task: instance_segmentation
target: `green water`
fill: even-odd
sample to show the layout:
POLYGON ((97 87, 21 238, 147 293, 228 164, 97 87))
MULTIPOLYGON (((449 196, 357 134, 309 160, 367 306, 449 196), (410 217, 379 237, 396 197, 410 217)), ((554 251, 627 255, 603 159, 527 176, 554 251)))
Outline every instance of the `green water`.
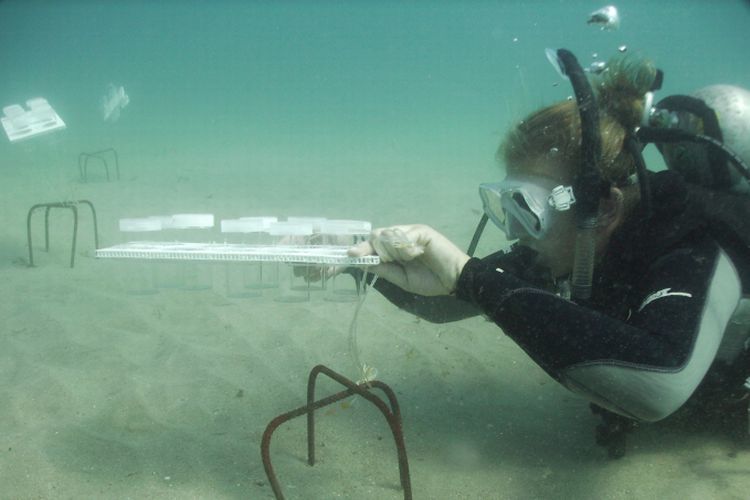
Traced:
MULTIPOLYGON (((0 142, 5 175, 17 175, 26 163, 42 170, 56 163, 64 171, 45 176, 55 182, 71 170, 78 153, 114 145, 134 173, 136 161, 155 164, 159 158, 201 160, 197 173, 209 176, 241 175, 267 188, 291 183, 291 195, 304 180, 327 176, 344 190, 357 189, 356 178, 370 179, 375 171, 387 173, 388 182, 460 182, 470 176, 464 187, 497 176, 492 154, 507 126, 537 106, 567 97, 571 90, 558 79, 542 52, 547 47, 572 49, 584 63, 613 54, 619 45, 648 54, 666 73, 664 94, 689 92, 701 86, 718 82, 743 84, 748 79, 744 33, 749 10, 743 2, 635 1, 621 3, 622 28, 609 33, 585 24, 586 15, 599 5, 595 2, 333 2, 240 2, 150 2, 133 0, 117 3, 89 1, 54 2, 5 0, 0 7, 0 61, 4 73, 0 86, 3 106, 44 95, 69 125, 50 148, 34 140, 23 146, 0 142), (117 124, 103 123, 96 107, 109 82, 124 86, 131 100, 117 124)), ((375 196, 361 216, 376 220, 380 202, 375 196)), ((325 211, 325 200, 313 198, 299 210, 325 211)), ((437 209, 440 201, 420 196, 420 202, 437 209)), ((259 207, 277 208, 278 200, 260 200, 259 207)), ((133 204, 146 201, 132 193, 133 204)))

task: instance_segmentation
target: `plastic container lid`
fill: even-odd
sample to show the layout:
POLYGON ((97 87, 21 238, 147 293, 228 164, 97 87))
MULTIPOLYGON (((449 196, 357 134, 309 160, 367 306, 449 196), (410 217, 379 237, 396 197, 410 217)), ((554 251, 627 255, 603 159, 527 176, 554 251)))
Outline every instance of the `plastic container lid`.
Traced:
POLYGON ((157 216, 150 216, 146 218, 158 221, 160 224, 162 229, 168 229, 172 227, 172 215, 159 215, 157 216))
POLYGON ((320 232, 321 226, 327 219, 323 217, 287 217, 287 222, 292 223, 296 223, 311 224, 314 232, 320 232))
POLYGON ((174 214, 172 217, 172 222, 170 228, 177 229, 200 228, 210 228, 214 226, 214 218, 213 214, 174 214))
POLYGON ((238 219, 227 219, 221 221, 221 233, 251 233, 266 232, 268 228, 269 224, 262 220, 256 220, 260 218, 242 218, 238 219))
POLYGON ((267 228, 269 225, 278 221, 277 217, 271 216, 254 216, 250 217, 241 217, 237 220, 248 221, 256 221, 262 224, 264 228, 267 228))
POLYGON ((266 231, 271 235, 278 236, 305 236, 312 235, 314 232, 312 223, 306 223, 286 221, 282 221, 271 224, 266 231))
POLYGON ((367 221, 355 220, 335 220, 331 219, 324 222, 321 226, 320 232, 324 234, 337 235, 368 235, 372 229, 371 223, 367 221))
POLYGON ((39 98, 33 98, 26 101, 27 106, 32 110, 38 110, 43 109, 45 110, 51 108, 50 104, 48 102, 45 98, 37 97, 39 98))
POLYGON ((6 106, 2 109, 6 117, 13 118, 19 117, 25 114, 26 112, 23 107, 18 104, 14 104, 12 105, 6 106))
POLYGON ((119 220, 119 230, 122 232, 143 232, 160 231, 162 228, 162 221, 156 218, 127 218, 119 220))

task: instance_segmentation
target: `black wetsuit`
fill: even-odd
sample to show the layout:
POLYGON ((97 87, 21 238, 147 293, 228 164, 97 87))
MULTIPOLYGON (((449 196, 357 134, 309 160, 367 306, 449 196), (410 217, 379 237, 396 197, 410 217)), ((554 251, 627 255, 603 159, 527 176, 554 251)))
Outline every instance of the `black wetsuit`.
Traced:
POLYGON ((740 387, 747 374, 743 367, 736 368, 746 355, 749 324, 737 321, 738 306, 750 289, 750 252, 736 231, 750 228, 731 227, 746 224, 748 199, 731 197, 718 204, 711 194, 688 187, 672 171, 652 175, 652 213, 636 213, 612 235, 605 258, 596 268, 592 299, 582 306, 551 292, 549 275, 535 264, 535 253, 519 245, 506 253, 498 252, 482 259, 472 258, 466 265, 457 284, 456 297, 424 297, 408 293, 383 280, 374 287, 399 306, 433 322, 451 321, 482 313, 489 317, 523 348, 533 360, 558 381, 602 407, 631 418, 647 421, 663 419, 685 403, 710 371, 728 390, 740 387))

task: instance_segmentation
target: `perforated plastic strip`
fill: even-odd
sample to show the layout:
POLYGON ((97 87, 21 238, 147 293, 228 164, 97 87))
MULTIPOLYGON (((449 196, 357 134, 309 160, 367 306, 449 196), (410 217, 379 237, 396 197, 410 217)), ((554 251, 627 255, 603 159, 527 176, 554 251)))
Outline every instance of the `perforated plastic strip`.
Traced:
POLYGON ((96 258, 105 258, 155 260, 220 261, 276 262, 360 266, 367 266, 379 264, 380 260, 378 256, 368 256, 355 258, 347 256, 347 246, 275 246, 208 243, 158 242, 131 242, 96 250, 96 258))

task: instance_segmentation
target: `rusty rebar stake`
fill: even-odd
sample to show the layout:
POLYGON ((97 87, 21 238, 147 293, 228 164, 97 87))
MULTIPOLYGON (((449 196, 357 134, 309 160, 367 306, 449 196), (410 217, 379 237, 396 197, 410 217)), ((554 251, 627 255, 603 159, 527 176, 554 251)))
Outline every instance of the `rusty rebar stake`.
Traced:
POLYGON ((408 462, 403 436, 401 414, 395 394, 389 386, 379 381, 372 381, 358 384, 337 373, 323 365, 317 365, 310 372, 307 389, 307 404, 303 406, 278 416, 269 423, 264 432, 261 443, 261 454, 264 468, 276 498, 282 500, 284 497, 272 466, 270 456, 270 443, 273 432, 282 424, 301 415, 307 414, 308 448, 308 464, 312 466, 315 462, 314 411, 355 394, 360 396, 374 404, 381 412, 387 420, 395 441, 397 451, 401 486, 403 490, 405 500, 412 500, 412 494, 408 462), (344 390, 315 402, 315 389, 317 377, 321 372, 348 389, 344 390), (378 388, 384 392, 390 404, 390 409, 381 399, 370 392, 372 388, 378 388))
POLYGON ((95 248, 98 249, 99 245, 98 240, 98 231, 96 211, 92 203, 87 200, 78 200, 76 201, 70 201, 43 203, 36 204, 30 208, 27 217, 27 237, 29 253, 29 267, 34 267, 31 223, 33 213, 40 208, 45 208, 45 250, 49 252, 49 213, 54 208, 66 208, 71 210, 73 214, 73 229, 70 264, 73 269, 75 261, 75 253, 77 241, 78 221, 78 212, 77 205, 84 204, 90 208, 92 215, 93 223, 95 248))
POLYGON ((107 181, 110 181, 109 165, 107 159, 107 153, 109 153, 113 156, 116 174, 116 179, 120 180, 119 158, 115 148, 108 148, 106 149, 90 153, 83 152, 79 154, 78 161, 79 174, 83 182, 88 182, 88 164, 90 159, 96 159, 100 161, 104 167, 106 175, 107 181))

